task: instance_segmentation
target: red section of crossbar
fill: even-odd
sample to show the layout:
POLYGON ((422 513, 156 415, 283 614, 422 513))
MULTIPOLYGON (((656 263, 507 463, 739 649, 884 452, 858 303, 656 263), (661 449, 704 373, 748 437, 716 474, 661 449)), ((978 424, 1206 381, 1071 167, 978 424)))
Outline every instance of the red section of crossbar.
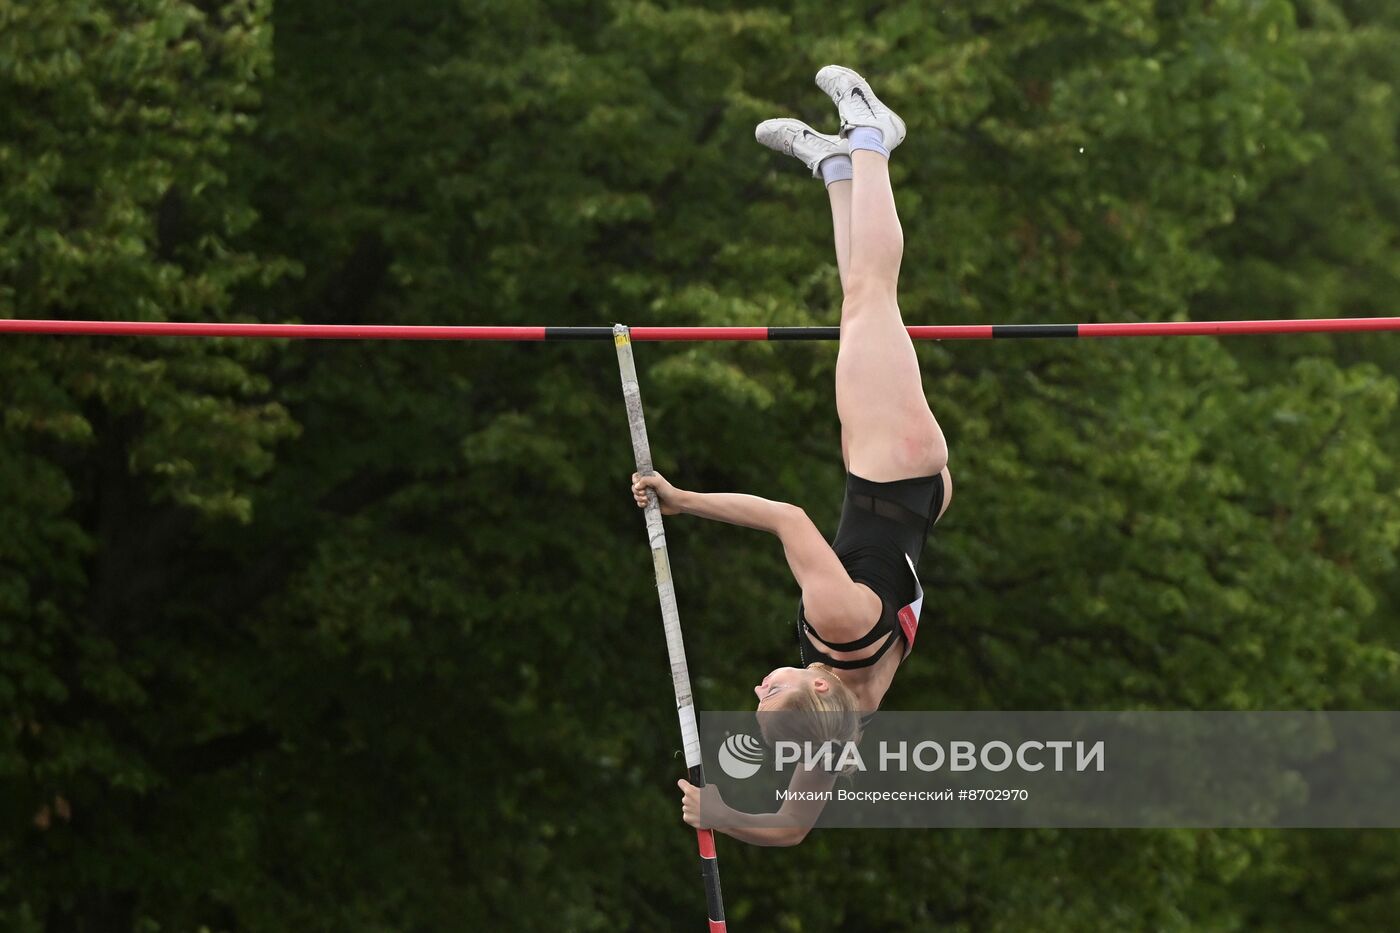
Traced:
POLYGON ((545 339, 545 327, 337 325, 78 321, 27 320, 0 320, 0 333, 73 334, 116 336, 176 336, 315 339, 510 341, 540 341, 545 339))
POLYGON ((1078 324, 1078 336, 1083 337, 1186 336, 1309 333, 1393 331, 1400 330, 1400 317, 1376 317, 1366 318, 1306 319, 1246 321, 1078 324))

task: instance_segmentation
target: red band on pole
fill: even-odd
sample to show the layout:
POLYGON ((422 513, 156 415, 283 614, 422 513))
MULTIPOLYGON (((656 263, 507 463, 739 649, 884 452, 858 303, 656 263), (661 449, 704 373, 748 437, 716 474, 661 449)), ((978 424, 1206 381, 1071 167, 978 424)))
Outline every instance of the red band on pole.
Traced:
POLYGON ((704 858, 711 859, 716 858, 716 851, 713 833, 710 829, 698 829, 697 833, 700 855, 704 858))

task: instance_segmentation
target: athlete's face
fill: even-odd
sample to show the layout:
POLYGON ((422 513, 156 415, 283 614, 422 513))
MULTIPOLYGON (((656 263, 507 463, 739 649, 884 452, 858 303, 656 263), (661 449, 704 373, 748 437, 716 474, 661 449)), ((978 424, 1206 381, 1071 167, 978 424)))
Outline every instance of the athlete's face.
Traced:
POLYGON ((789 667, 782 667, 772 671, 754 688, 760 711, 782 708, 786 699, 792 696, 795 691, 804 687, 809 687, 822 694, 829 689, 829 681, 826 674, 818 670, 789 667))

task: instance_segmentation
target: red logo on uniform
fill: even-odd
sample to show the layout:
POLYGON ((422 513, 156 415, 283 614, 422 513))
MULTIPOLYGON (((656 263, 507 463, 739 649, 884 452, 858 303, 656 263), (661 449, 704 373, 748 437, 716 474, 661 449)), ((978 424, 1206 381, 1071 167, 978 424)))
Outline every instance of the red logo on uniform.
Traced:
POLYGON ((900 609, 897 615, 904 634, 908 648, 912 648, 918 627, 918 619, 911 605, 900 609))

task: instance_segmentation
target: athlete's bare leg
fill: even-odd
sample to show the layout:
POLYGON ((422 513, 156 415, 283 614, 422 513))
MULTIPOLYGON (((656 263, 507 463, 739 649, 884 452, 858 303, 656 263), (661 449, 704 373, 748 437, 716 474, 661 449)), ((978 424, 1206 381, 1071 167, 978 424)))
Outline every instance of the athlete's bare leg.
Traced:
POLYGON ((849 216, 849 229, 843 240, 849 255, 842 273, 844 296, 841 319, 841 338, 836 375, 836 397, 848 470, 857 475, 879 483, 946 471, 947 448, 943 433, 926 400, 918 360, 897 304, 897 284, 904 243, 888 172, 888 161, 878 153, 859 149, 852 153, 854 181, 831 186, 850 188, 849 204, 842 203, 842 192, 831 195, 839 267, 843 242, 840 223, 843 212, 849 216))

